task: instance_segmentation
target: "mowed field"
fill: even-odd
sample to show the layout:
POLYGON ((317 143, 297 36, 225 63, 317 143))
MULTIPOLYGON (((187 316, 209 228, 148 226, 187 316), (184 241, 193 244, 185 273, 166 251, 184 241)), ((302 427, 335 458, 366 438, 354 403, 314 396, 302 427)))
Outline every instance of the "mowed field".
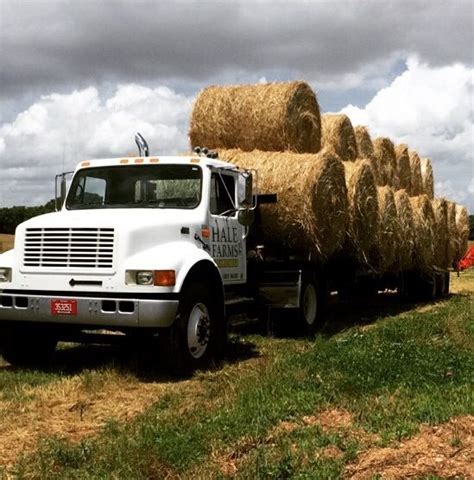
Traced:
POLYGON ((14 237, 13 235, 1 234, 0 232, 0 253, 9 250, 13 247, 14 241, 14 237))
POLYGON ((452 296, 434 304, 405 303, 393 296, 381 296, 375 301, 335 305, 329 313, 328 320, 315 339, 286 336, 266 337, 250 331, 233 332, 226 358, 217 366, 184 379, 171 378, 158 364, 158 356, 151 351, 145 355, 110 347, 61 344, 51 367, 41 370, 14 369, 0 358, 0 477, 49 479, 118 478, 122 479, 201 478, 355 478, 474 478, 474 407, 472 397, 472 379, 474 375, 474 268, 458 276, 452 275, 452 296))

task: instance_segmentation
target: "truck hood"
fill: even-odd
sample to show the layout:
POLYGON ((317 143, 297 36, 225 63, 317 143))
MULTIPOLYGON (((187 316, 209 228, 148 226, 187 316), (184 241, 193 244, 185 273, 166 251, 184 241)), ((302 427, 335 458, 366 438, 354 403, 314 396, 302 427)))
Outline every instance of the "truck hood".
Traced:
POLYGON ((171 242, 180 241, 190 241, 195 244, 194 234, 200 230, 206 215, 201 215, 199 209, 188 210, 180 209, 103 209, 97 210, 63 211, 42 215, 29 220, 20 225, 17 230, 17 236, 22 246, 26 229, 35 228, 113 228, 115 232, 116 243, 115 248, 115 254, 120 253, 123 259, 132 256, 137 252, 143 252, 151 248, 171 242))

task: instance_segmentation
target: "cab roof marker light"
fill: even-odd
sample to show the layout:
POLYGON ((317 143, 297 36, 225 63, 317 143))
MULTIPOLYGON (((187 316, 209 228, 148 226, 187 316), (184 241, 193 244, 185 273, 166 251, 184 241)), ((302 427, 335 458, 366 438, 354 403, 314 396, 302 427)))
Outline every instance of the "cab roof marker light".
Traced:
POLYGON ((157 163, 159 162, 159 158, 158 158, 152 157, 154 158, 150 158, 149 162, 152 163, 157 163))
POLYGON ((127 159, 121 159, 119 163, 122 164, 128 164, 129 162, 129 160, 127 159))
POLYGON ((142 158, 135 158, 134 162, 136 163, 134 164, 142 164, 144 163, 144 159, 142 158))
POLYGON ((85 161, 81 163, 81 167, 86 167, 90 166, 90 161, 85 161))
POLYGON ((190 163, 200 163, 200 159, 198 158, 191 158, 190 163))

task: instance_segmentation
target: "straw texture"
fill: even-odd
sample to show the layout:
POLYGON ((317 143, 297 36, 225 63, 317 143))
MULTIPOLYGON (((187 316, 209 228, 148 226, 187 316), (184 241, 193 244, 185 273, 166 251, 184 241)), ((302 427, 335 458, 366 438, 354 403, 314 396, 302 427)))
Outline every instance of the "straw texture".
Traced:
POLYGON ((396 159, 398 180, 399 182, 398 188, 407 190, 405 191, 410 191, 411 185, 411 172, 409 155, 408 148, 407 144, 400 144, 395 147, 395 151, 396 159))
POLYGON ((410 198, 414 212, 415 240, 414 263, 417 268, 425 270, 432 268, 434 259, 434 249, 435 221, 432 205, 428 196, 423 194, 415 197, 410 198))
POLYGON ((353 256, 358 262, 365 264, 370 264, 370 254, 372 248, 378 240, 379 216, 378 198, 377 189, 372 171, 369 163, 364 160, 358 160, 355 162, 344 162, 345 175, 349 202, 349 223, 347 233, 346 252, 349 256, 353 256))
POLYGON ((340 158, 345 161, 354 161, 357 156, 357 146, 354 132, 352 124, 349 118, 343 114, 325 114, 321 116, 322 134, 322 145, 324 148, 333 149, 340 158))
POLYGON ((399 270, 409 270, 413 267, 415 247, 415 223, 413 209, 410 200, 410 198, 405 190, 398 190, 395 194, 395 202, 397 210, 397 219, 399 230, 399 235, 400 241, 398 251, 398 257, 397 261, 399 270))
POLYGON ((263 84, 234 86, 211 86, 201 91, 195 103, 192 114, 189 136, 192 148, 198 146, 212 148, 238 148, 245 151, 257 149, 268 151, 319 152, 321 144, 321 122, 318 102, 312 89, 304 82, 263 84))
POLYGON ((417 196, 423 193, 423 188, 421 172, 421 162, 420 158, 417 153, 418 152, 413 151, 409 151, 410 166, 411 172, 411 179, 410 192, 409 192, 411 196, 417 196))
POLYGON ((279 246, 283 245, 305 255, 310 253, 314 259, 325 259, 338 250, 344 242, 348 219, 348 203, 343 164, 332 151, 323 150, 317 154, 302 154, 263 152, 259 151, 245 152, 238 150, 220 150, 219 157, 243 168, 256 169, 258 174, 259 193, 277 193, 277 204, 260 205, 262 229, 267 244, 279 246))
POLYGON ((422 158, 420 161, 421 172, 422 182, 422 192, 432 199, 434 198, 434 178, 432 164, 431 160, 427 158, 422 158))

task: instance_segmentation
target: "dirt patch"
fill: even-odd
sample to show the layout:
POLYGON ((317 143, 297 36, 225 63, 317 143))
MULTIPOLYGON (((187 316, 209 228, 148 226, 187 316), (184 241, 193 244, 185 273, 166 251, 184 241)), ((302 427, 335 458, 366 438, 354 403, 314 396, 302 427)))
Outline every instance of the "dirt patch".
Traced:
POLYGON ((474 416, 464 416, 451 419, 448 423, 433 427, 423 426, 418 435, 393 447, 385 448, 373 448, 361 454, 356 463, 347 467, 344 478, 350 478, 354 480, 372 478, 379 475, 383 478, 397 479, 416 478, 433 475, 445 478, 474 478, 474 416))
POLYGON ((325 447, 322 450, 316 454, 316 458, 325 459, 323 460, 330 459, 338 459, 342 457, 343 457, 344 453, 335 445, 329 445, 325 447))
POLYGON ((315 415, 301 417, 304 424, 308 426, 315 425, 320 425, 324 432, 328 432, 340 429, 345 429, 351 427, 353 423, 353 419, 351 414, 345 410, 341 409, 327 409, 315 415))

